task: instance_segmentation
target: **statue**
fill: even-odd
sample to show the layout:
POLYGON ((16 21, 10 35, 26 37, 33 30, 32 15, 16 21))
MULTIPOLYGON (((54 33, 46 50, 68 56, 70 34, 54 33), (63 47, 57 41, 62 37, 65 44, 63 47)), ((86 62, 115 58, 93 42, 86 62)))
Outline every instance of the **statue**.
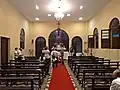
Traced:
POLYGON ((33 49, 29 49, 29 55, 32 56, 33 56, 34 49, 33 51, 33 49))

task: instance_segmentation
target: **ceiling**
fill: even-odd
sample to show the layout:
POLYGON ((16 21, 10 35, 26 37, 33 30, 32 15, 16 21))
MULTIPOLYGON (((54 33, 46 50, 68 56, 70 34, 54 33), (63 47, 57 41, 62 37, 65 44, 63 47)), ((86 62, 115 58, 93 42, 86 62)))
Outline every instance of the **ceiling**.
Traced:
MULTIPOLYGON (((21 13, 30 21, 35 21, 35 17, 39 17, 41 19, 38 21, 55 21, 54 14, 54 12, 51 12, 49 8, 48 7, 50 3, 53 0, 6 0, 12 5, 21 13), (39 10, 36 10, 35 6, 37 5, 39 6, 39 10), (50 17, 48 17, 48 13, 49 14, 53 15, 50 17)), ((69 6, 70 4, 70 8, 69 10, 65 12, 65 17, 64 16, 63 21, 79 21, 78 17, 79 19, 79 17, 83 17, 83 21, 89 20, 90 19, 96 15, 101 9, 105 7, 106 3, 107 5, 110 0, 68 0, 69 6), (80 6, 82 5, 84 6, 82 10, 80 10, 80 6), (72 15, 68 17, 69 16, 66 16, 67 13, 68 15, 68 13, 72 15)))

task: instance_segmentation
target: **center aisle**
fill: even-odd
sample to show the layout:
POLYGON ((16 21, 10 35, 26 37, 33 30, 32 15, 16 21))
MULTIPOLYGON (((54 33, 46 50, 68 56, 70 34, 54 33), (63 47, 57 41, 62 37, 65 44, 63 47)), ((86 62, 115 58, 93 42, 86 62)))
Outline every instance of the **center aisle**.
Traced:
POLYGON ((67 70, 66 67, 61 64, 59 64, 57 68, 54 68, 52 72, 52 76, 51 81, 49 86, 49 90, 75 90, 69 75, 67 70))

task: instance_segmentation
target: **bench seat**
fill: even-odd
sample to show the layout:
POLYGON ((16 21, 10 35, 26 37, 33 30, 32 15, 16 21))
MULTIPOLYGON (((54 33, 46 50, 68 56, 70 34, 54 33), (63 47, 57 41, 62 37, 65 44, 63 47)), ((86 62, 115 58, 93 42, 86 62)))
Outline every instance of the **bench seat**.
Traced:
POLYGON ((31 90, 31 87, 21 87, 23 86, 19 87, 9 86, 11 87, 0 87, 0 90, 31 90))

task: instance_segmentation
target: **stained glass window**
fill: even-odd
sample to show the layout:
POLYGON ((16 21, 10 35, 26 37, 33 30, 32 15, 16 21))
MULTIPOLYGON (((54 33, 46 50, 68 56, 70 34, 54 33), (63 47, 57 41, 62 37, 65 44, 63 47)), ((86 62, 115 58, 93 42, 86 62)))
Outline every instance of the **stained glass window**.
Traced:
POLYGON ((22 28, 20 32, 20 48, 24 49, 25 47, 25 32, 23 28, 22 28))

